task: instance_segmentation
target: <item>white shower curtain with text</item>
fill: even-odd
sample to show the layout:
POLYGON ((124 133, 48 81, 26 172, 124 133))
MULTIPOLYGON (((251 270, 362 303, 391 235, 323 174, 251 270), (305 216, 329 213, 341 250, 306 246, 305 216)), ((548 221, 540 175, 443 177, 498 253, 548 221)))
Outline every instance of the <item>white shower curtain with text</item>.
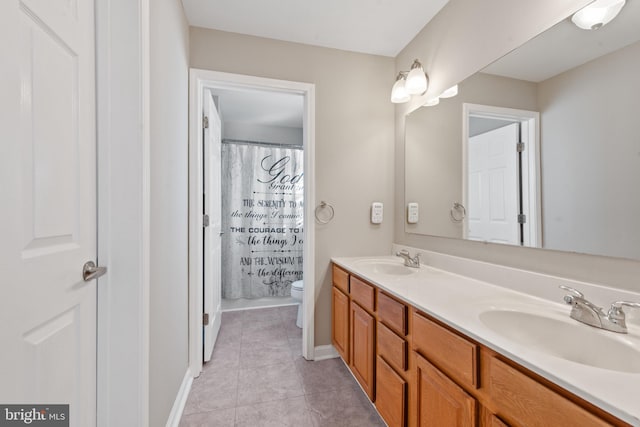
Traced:
POLYGON ((302 279, 303 254, 303 149, 259 143, 223 140, 222 148, 222 297, 227 299, 248 298, 258 298, 268 296, 290 296, 291 282, 302 279))

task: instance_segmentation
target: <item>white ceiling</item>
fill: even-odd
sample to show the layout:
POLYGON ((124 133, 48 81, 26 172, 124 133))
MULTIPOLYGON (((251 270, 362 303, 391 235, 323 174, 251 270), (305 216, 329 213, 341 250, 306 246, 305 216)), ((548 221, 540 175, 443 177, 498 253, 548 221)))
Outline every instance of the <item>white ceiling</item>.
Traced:
POLYGON ((189 25, 274 39, 364 53, 395 57, 437 13, 449 0, 182 0, 189 25))
POLYGON ((280 126, 294 128, 303 128, 303 99, 302 95, 256 90, 222 89, 215 89, 212 93, 218 97, 222 121, 257 125, 280 126))

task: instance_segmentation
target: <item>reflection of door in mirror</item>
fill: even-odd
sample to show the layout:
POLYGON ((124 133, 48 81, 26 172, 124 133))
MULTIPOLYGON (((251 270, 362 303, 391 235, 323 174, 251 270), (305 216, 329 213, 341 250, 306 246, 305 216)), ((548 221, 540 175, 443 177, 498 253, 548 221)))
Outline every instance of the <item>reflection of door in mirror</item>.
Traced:
MULTIPOLYGON (((521 244, 521 228, 518 223, 521 205, 519 201, 521 182, 518 164, 519 123, 513 123, 478 134, 472 131, 467 141, 468 158, 467 167, 467 182, 470 196, 467 203, 468 214, 464 237, 470 239, 498 243, 521 244)), ((496 120, 479 118, 479 122, 484 123, 496 120)))
POLYGON ((470 104, 463 104, 463 127, 463 203, 469 211, 464 224, 464 238, 474 240, 536 247, 541 243, 538 234, 540 229, 539 196, 536 160, 539 156, 537 146, 538 113, 529 111, 470 104))

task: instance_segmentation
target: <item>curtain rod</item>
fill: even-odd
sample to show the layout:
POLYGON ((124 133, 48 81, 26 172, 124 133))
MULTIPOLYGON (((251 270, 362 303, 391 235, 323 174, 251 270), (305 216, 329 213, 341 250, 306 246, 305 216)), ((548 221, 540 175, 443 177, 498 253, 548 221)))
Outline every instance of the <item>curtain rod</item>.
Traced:
POLYGON ((236 144, 255 145, 275 147, 280 148, 303 149, 303 145, 294 144, 272 143, 268 142, 254 141, 243 140, 229 139, 222 139, 222 144, 236 144))

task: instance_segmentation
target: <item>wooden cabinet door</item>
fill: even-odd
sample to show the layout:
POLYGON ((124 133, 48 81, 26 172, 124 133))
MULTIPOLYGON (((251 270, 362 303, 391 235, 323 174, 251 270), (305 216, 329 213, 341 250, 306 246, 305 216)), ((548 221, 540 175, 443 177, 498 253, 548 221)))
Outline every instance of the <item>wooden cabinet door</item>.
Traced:
POLYGON ((376 407, 379 413, 386 423, 388 427, 405 427, 406 423, 407 399, 407 382, 399 375, 395 371, 382 357, 378 356, 376 370, 376 407))
POLYGON ((349 357, 349 298, 335 286, 333 287, 332 306, 332 343, 343 359, 347 364, 350 362, 349 357))
POLYGON ((351 328, 351 368, 352 372, 361 385, 364 390, 373 402, 375 398, 374 389, 375 374, 374 370, 375 356, 375 318, 367 312, 356 303, 351 303, 351 316, 350 320, 351 328))
POLYGON ((416 407, 418 414, 418 426, 423 427, 477 427, 477 401, 420 355, 415 354, 417 371, 416 380, 416 407))
POLYGON ((508 425, 501 420, 496 416, 492 414, 489 419, 488 423, 488 427, 509 427, 508 425))

